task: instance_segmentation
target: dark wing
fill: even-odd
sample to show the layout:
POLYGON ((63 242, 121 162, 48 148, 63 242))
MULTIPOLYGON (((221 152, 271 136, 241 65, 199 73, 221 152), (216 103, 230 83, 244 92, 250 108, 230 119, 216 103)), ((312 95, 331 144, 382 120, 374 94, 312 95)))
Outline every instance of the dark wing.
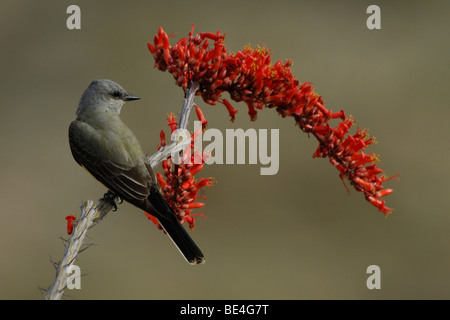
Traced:
POLYGON ((139 207, 141 207, 149 195, 150 191, 148 186, 152 179, 145 166, 133 166, 124 162, 123 157, 117 156, 118 161, 111 156, 115 154, 121 155, 120 152, 126 152, 126 150, 121 150, 118 148, 112 152, 107 147, 117 147, 117 144, 104 142, 105 140, 100 133, 89 125, 79 121, 73 121, 69 128, 69 140, 70 146, 73 156, 77 163, 86 169, 98 180, 114 193, 123 199, 139 207))

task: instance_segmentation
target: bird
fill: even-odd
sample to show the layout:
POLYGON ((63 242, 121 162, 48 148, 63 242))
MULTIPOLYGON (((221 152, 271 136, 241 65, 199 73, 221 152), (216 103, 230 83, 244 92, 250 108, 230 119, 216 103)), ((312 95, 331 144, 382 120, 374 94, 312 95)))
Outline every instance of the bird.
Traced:
POLYGON ((181 224, 178 216, 166 201, 163 195, 155 174, 146 157, 135 135, 121 119, 120 114, 123 105, 127 102, 140 99, 139 97, 129 94, 120 84, 104 78, 92 81, 82 95, 76 111, 76 120, 72 121, 68 131, 69 143, 72 154, 75 161, 106 187, 114 196, 124 200, 138 208, 154 216, 177 247, 190 265, 202 264, 206 261, 202 252, 181 224))

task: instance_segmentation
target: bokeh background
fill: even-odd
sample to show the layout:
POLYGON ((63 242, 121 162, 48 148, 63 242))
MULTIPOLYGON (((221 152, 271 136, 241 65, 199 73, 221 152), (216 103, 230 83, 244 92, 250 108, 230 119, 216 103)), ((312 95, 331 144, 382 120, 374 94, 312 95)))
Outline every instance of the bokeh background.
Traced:
POLYGON ((273 61, 293 59, 293 73, 301 82, 310 81, 332 111, 344 109, 375 137, 379 143, 368 149, 380 155, 380 166, 389 175, 400 173, 400 180, 387 181, 386 186, 396 190, 385 200, 396 211, 387 219, 354 190, 348 195, 335 169, 326 160, 311 158, 318 143, 295 127, 292 119, 282 119, 272 110, 263 110, 255 123, 249 121, 245 104, 233 104, 239 111, 236 122, 230 123, 224 106, 208 106, 197 98, 212 128, 280 129, 280 166, 278 174, 264 177, 259 174, 260 165, 224 165, 206 166, 201 175, 215 177, 218 183, 206 191, 205 219, 200 219, 192 235, 207 257, 206 265, 191 267, 183 260, 169 239, 131 205, 125 203, 89 232, 89 241, 97 244, 80 255, 77 262, 86 276, 82 278, 81 290, 67 290, 65 299, 450 299, 449 130, 449 1, 427 1, 233 1, 0 1, 0 24, 1 56, 0 157, 0 299, 42 299, 39 288, 46 288, 53 282, 54 272, 50 259, 59 260, 65 250, 59 236, 65 236, 66 214, 78 214, 83 200, 100 198, 106 190, 74 162, 68 146, 67 131, 82 93, 92 79, 109 77, 143 100, 126 105, 121 116, 136 134, 146 152, 152 154, 159 143, 159 131, 167 128, 165 114, 181 110, 183 94, 170 75, 153 68, 154 61, 146 46, 161 26, 176 39, 187 36, 193 23, 197 32, 225 32, 227 50, 236 51, 247 45, 265 45, 272 49, 273 61), (381 30, 368 30, 366 8, 373 3, 381 7, 381 30), (81 30, 68 30, 66 9, 72 3, 81 7, 81 30), (374 264, 381 268, 381 290, 368 290, 366 268, 374 264))

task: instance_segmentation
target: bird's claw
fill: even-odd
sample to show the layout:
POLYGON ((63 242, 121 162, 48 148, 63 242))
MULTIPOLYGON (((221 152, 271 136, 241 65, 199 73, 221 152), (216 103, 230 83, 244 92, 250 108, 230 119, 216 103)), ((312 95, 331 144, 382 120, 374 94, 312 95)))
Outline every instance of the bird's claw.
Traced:
POLYGON ((113 192, 109 191, 108 192, 104 194, 103 199, 105 201, 112 205, 113 209, 112 209, 114 212, 117 211, 117 205, 115 200, 116 198, 118 199, 117 203, 120 204, 124 201, 120 198, 121 197, 115 195, 113 192))

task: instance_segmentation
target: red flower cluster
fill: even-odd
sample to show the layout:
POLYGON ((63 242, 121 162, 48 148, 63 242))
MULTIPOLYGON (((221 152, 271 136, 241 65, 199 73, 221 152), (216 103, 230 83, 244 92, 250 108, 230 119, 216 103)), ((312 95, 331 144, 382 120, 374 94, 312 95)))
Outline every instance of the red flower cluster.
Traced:
MULTIPOLYGON (((205 159, 203 155, 194 149, 194 141, 200 132, 195 132, 191 137, 191 148, 187 148, 184 153, 182 161, 180 165, 173 164, 170 157, 166 160, 162 162, 164 176, 158 172, 157 177, 159 183, 164 197, 168 203, 181 220, 181 223, 187 222, 192 230, 196 220, 193 216, 202 214, 192 214, 193 209, 204 207, 204 202, 193 202, 199 199, 198 193, 204 187, 208 187, 213 186, 213 178, 201 178, 197 181, 193 176, 203 169, 205 159)), ((171 128, 171 133, 177 129, 177 124, 174 114, 169 114, 167 118, 169 127, 171 128)), ((197 115, 198 118, 205 126, 207 122, 202 113, 200 108, 196 107, 197 115)), ((165 133, 161 129, 159 148, 166 146, 165 133)), ((158 220, 150 214, 146 212, 146 216, 152 221, 161 229, 158 220)))
POLYGON ((155 67, 163 71, 169 71, 174 77, 178 85, 185 89, 192 80, 199 84, 198 93, 207 104, 213 104, 217 101, 224 103, 233 121, 237 112, 226 99, 221 98, 222 92, 228 92, 232 100, 246 102, 251 120, 256 120, 257 109, 265 107, 275 108, 282 117, 292 117, 302 131, 313 135, 320 143, 313 157, 328 157, 331 163, 339 170, 341 179, 347 178, 357 191, 363 192, 367 200, 386 215, 392 212, 381 198, 391 193, 393 189, 383 189, 383 181, 390 180, 374 162, 378 159, 371 153, 365 155, 364 151, 367 146, 374 143, 374 138, 368 136, 366 130, 357 129, 354 135, 348 133, 354 121, 341 110, 335 113, 325 108, 323 98, 315 93, 309 82, 301 84, 292 74, 289 68, 293 63, 289 60, 285 62, 279 61, 272 65, 270 51, 265 48, 258 47, 254 49, 247 47, 236 53, 227 53, 224 43, 225 35, 219 33, 200 33, 194 36, 192 28, 188 38, 183 38, 171 47, 167 34, 160 28, 152 43, 147 44, 155 60, 155 67), (329 123, 333 119, 341 119, 340 123, 333 128, 329 123))

